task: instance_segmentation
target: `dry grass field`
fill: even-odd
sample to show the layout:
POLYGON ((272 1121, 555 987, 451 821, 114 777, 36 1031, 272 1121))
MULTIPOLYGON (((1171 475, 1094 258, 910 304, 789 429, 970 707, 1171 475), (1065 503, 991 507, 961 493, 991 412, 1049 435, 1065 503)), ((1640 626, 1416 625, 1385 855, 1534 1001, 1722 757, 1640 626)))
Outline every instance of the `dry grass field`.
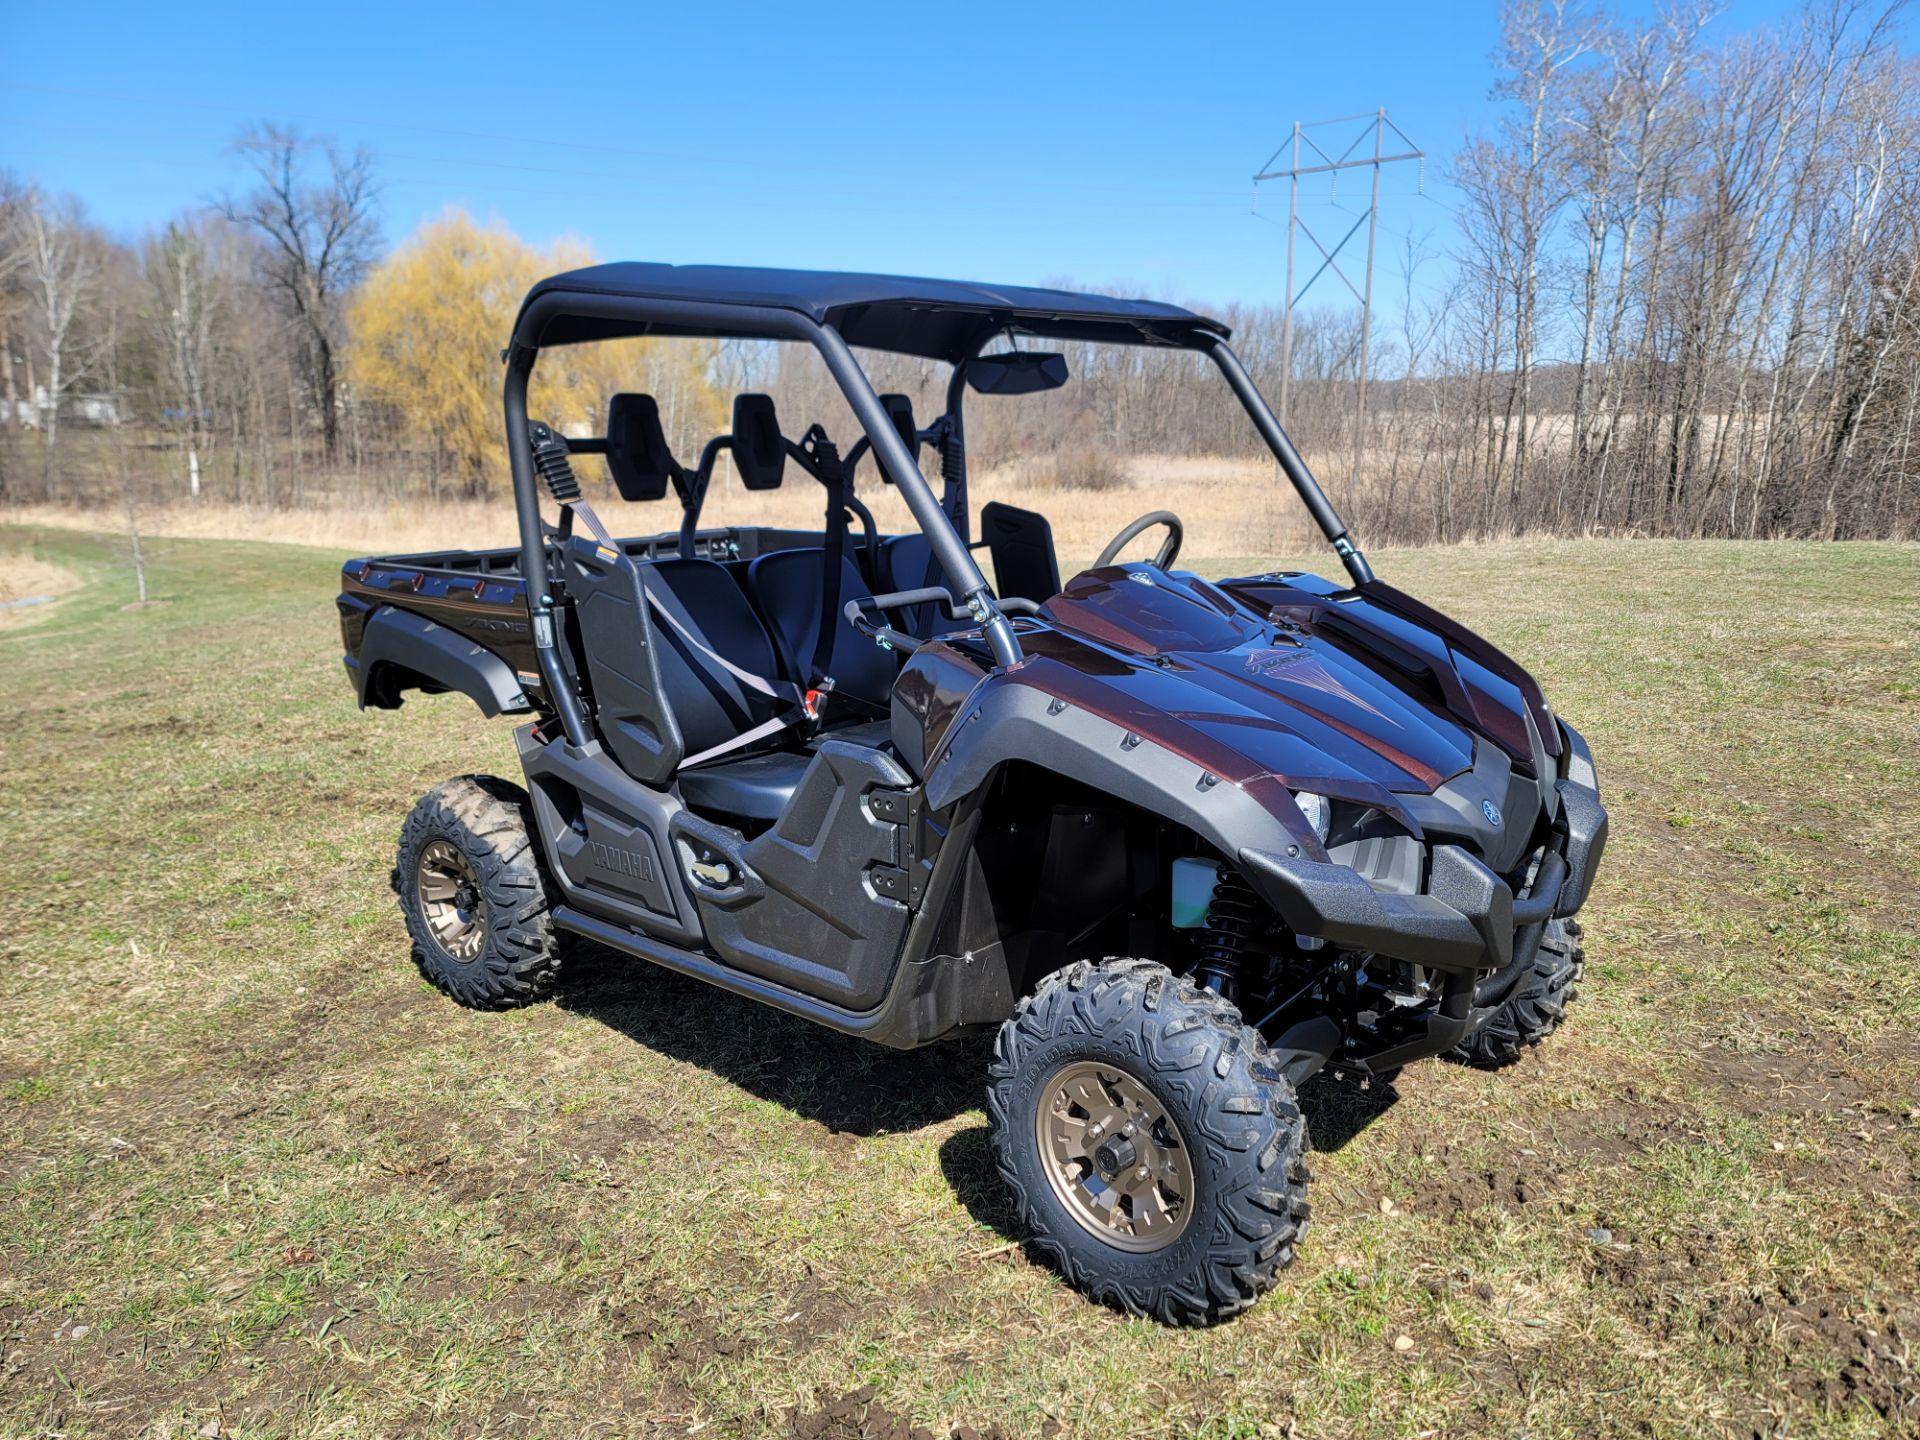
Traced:
MULTIPOLYGON (((969 487, 975 508, 994 500, 1044 510, 1052 522, 1063 565, 1089 562, 1124 521, 1153 508, 1173 508, 1186 521, 1188 554, 1205 556, 1294 551, 1307 544, 1311 526, 1296 498, 1269 463, 1230 458, 1148 456, 1112 461, 1119 472, 1117 489, 1098 491, 1052 487, 1048 466, 1037 460, 986 470, 969 487)), ((517 544, 511 503, 505 496, 475 501, 347 501, 288 509, 257 509, 211 500, 148 510, 140 516, 141 532, 183 538, 267 540, 358 553, 399 553, 447 548, 452 543, 474 548, 517 544)), ((723 470, 716 474, 703 514, 702 525, 751 524, 817 529, 822 525, 825 492, 795 466, 790 466, 782 489, 747 493, 723 470)), ((678 528, 680 511, 675 503, 628 505, 606 491, 590 498, 617 534, 646 534, 678 528)), ((123 516, 58 506, 0 506, 0 524, 124 528, 123 516)), ((907 508, 893 487, 872 483, 870 468, 861 467, 859 492, 883 532, 914 528, 907 508)), ((1136 553, 1149 556, 1159 533, 1141 539, 1136 553)))
MULTIPOLYGON (((988 1162, 978 1045, 886 1053, 613 956, 586 956, 555 1003, 504 1016, 463 1013, 418 980, 386 881, 395 834, 416 794, 452 773, 513 770, 510 733, 453 696, 357 715, 341 672, 331 598, 340 551, 406 545, 376 518, 334 551, 206 539, 149 543, 154 604, 138 610, 119 544, 57 529, 0 528, 0 550, 76 573, 87 583, 0 635, 5 937, 0 942, 0 1436, 684 1436, 1869 1436, 1920 1432, 1920 652, 1920 551, 1892 545, 1561 543, 1376 554, 1381 573, 1510 646, 1594 745, 1615 833, 1588 915, 1589 979, 1567 1028, 1513 1071, 1493 1076, 1430 1061, 1367 1093, 1322 1076, 1308 1087, 1317 1214, 1298 1263, 1249 1315, 1211 1331, 1170 1331, 1093 1307, 1024 1255, 988 1162)), ((1134 505, 1107 495, 1096 542, 1134 505)), ((1215 573, 1272 565, 1266 556, 1203 563, 1215 573)), ((1190 555, 1246 556, 1211 533, 1190 555)))

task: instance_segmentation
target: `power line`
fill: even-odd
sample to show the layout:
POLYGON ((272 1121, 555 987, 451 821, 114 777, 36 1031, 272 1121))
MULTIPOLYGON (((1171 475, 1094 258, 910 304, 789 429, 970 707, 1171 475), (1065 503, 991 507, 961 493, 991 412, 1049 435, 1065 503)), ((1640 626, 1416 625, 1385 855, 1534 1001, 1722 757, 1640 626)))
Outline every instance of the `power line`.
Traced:
MULTIPOLYGON (((1262 181, 1284 179, 1289 183, 1286 283, 1282 321, 1281 373, 1278 412, 1283 426, 1288 416, 1294 308, 1329 269, 1361 303, 1362 317, 1350 489, 1357 486, 1363 447, 1371 334, 1373 280, 1383 168, 1408 161, 1419 166, 1420 188, 1424 190, 1425 153, 1380 108, 1372 113, 1312 122, 1295 122, 1288 142, 1283 142, 1253 176, 1255 213, 1262 181), (1341 171, 1371 166, 1371 197, 1366 210, 1330 249, 1301 215, 1299 183, 1304 176, 1328 175, 1333 185, 1341 171), (1339 256, 1365 223, 1367 235, 1363 286, 1356 286, 1339 264, 1339 256), (1297 293, 1294 288, 1296 237, 1304 234, 1321 255, 1321 263, 1297 293), (1315 137, 1330 127, 1351 125, 1364 121, 1336 156, 1315 137), (1406 149, 1389 155, 1385 148, 1389 130, 1406 149), (1372 153, 1355 155, 1371 137, 1372 153), (1275 168, 1284 151, 1289 163, 1275 168)), ((1350 213, 1330 199, 1336 211, 1350 213)))

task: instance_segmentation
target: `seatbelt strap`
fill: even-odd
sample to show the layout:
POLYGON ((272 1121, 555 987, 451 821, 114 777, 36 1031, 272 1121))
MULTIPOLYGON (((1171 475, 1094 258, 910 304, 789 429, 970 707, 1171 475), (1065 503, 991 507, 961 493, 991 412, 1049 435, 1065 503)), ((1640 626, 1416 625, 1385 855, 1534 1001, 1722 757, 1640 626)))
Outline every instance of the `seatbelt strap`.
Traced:
MULTIPOLYGON (((723 743, 681 761, 681 768, 741 749, 761 739, 818 718, 808 692, 791 682, 766 678, 744 669, 710 647, 670 610, 642 577, 641 586, 653 615, 672 629, 688 647, 753 691, 786 704, 788 710, 723 743)), ((563 509, 575 513, 607 559, 627 558, 585 499, 568 503, 563 509)))
POLYGON ((810 684, 829 690, 833 687, 827 672, 840 619, 840 599, 846 530, 848 478, 837 449, 817 424, 806 436, 828 493, 824 544, 822 609, 810 659, 810 684))
POLYGON ((684 758, 679 764, 682 769, 744 748, 764 738, 774 735, 787 728, 791 722, 790 717, 784 716, 771 719, 731 739, 692 756, 684 758))
POLYGON ((711 648, 668 609, 650 587, 644 587, 651 610, 656 618, 664 621, 691 648, 743 684, 761 694, 805 709, 805 691, 799 686, 784 680, 769 679, 745 670, 711 648))
POLYGON ((588 502, 583 499, 577 499, 570 502, 563 502, 561 506, 563 520, 570 515, 583 523, 588 532, 603 550, 611 552, 606 558, 616 558, 624 555, 624 551, 613 539, 588 502))

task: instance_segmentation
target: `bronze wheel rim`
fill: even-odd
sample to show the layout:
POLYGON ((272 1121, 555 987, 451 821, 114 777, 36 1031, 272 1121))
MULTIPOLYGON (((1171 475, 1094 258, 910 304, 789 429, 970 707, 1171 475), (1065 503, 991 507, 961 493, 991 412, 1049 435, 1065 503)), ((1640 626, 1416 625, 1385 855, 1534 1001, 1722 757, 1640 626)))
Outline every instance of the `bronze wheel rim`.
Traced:
POLYGON ((1193 1215, 1194 1175, 1191 1154, 1173 1117, 1141 1080, 1117 1064, 1071 1061, 1052 1072, 1041 1086, 1034 1127, 1042 1166, 1053 1192, 1076 1223, 1103 1242, 1125 1251, 1145 1253, 1171 1246, 1186 1230, 1193 1215))
POLYGON ((422 913, 438 947, 452 960, 468 964, 477 957, 485 941, 487 930, 482 899, 472 865, 464 853, 449 841, 435 840, 422 850, 417 867, 417 886, 422 913))

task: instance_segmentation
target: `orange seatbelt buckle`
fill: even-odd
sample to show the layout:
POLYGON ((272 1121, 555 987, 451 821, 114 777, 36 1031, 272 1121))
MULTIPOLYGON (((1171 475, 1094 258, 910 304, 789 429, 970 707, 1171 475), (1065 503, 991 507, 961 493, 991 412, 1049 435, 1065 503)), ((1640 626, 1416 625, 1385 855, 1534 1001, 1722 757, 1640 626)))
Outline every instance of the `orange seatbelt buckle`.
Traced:
POLYGON ((822 703, 829 692, 817 689, 810 689, 805 692, 803 708, 809 719, 819 721, 822 703))

